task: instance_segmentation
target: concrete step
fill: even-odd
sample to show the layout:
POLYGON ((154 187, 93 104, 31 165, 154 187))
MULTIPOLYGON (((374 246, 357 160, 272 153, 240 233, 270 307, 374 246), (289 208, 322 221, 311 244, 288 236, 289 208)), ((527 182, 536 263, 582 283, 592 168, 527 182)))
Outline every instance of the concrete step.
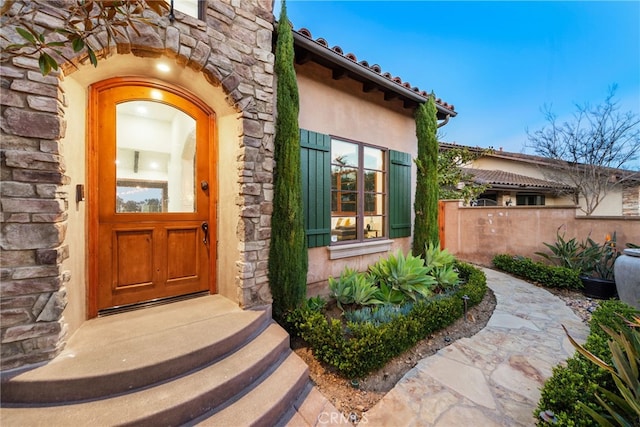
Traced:
POLYGON ((288 334, 273 322, 253 340, 224 359, 175 379, 128 393, 97 400, 67 404, 27 405, 3 404, 0 414, 3 426, 124 425, 172 426, 185 424, 194 425, 193 419, 200 419, 201 425, 273 425, 288 409, 308 380, 308 367, 289 348, 288 334))
POLYGON ((308 382, 308 366, 289 348, 289 335, 272 320, 270 310, 245 311, 221 296, 208 296, 87 321, 71 338, 65 350, 55 360, 34 369, 3 372, 0 417, 2 427, 21 426, 89 426, 133 425, 140 426, 209 425, 237 426, 252 425, 275 425, 290 414, 295 401, 308 382))
POLYGON ((268 375, 254 387, 250 389, 238 400, 221 409, 218 408, 186 425, 193 426, 211 427, 218 426, 272 426, 281 424, 280 420, 284 417, 289 418, 293 405, 309 383, 308 366, 294 353, 289 351, 282 363, 278 365, 274 371, 268 375))
POLYGON ((270 311, 243 311, 230 301, 217 295, 214 295, 131 312, 89 320, 72 336, 65 350, 53 361, 36 369, 3 373, 1 403, 33 404, 67 403, 107 397, 165 382, 223 358, 255 337, 271 323, 270 311))

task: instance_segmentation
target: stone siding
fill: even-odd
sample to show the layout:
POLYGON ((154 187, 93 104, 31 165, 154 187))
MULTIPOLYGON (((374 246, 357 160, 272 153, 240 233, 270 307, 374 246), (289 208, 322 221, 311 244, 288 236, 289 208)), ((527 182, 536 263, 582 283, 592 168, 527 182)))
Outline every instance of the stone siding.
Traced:
POLYGON ((640 185, 624 187, 623 192, 623 196, 622 216, 640 216, 640 185))
MULTIPOLYGON (((1 105, 1 251, 1 370, 52 359, 63 348, 67 334, 63 313, 67 299, 65 285, 70 279, 70 272, 62 271, 63 259, 74 256, 65 244, 70 196, 63 187, 70 182, 65 170, 60 141, 64 137, 66 120, 85 120, 85 111, 68 111, 60 81, 80 67, 88 66, 88 57, 75 55, 70 50, 65 53, 70 62, 61 66, 61 70, 43 78, 39 71, 37 59, 18 57, 2 64, 0 74, 2 88, 1 105)), ((267 278, 267 265, 270 231, 273 160, 273 61, 272 44, 273 20, 270 1, 222 0, 207 2, 205 22, 176 12, 175 21, 149 13, 155 26, 138 26, 139 34, 130 30, 109 47, 104 31, 91 39, 103 47, 99 52, 107 56, 130 53, 142 57, 170 57, 179 64, 201 72, 210 84, 223 89, 228 103, 240 113, 238 128, 242 142, 237 148, 237 186, 239 191, 235 200, 241 214, 238 219, 237 234, 240 256, 237 262, 236 285, 239 306, 248 307, 269 304, 271 299, 267 278)), ((29 7, 40 8, 36 20, 43 27, 59 27, 59 14, 65 3, 53 0, 45 3, 25 2, 29 7)), ((1 29, 4 35, 15 34, 8 25, 1 29)), ((16 12, 21 3, 17 2, 12 8, 16 12)))

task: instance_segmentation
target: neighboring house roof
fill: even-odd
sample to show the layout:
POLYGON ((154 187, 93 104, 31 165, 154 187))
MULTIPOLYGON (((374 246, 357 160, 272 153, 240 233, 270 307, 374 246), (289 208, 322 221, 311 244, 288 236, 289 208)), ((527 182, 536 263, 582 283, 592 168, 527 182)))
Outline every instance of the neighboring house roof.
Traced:
MULTIPOLYGON (((399 99, 403 101, 405 108, 414 108, 418 105, 427 101, 429 93, 412 86, 407 82, 403 82, 401 78, 392 76, 389 72, 382 73, 381 67, 377 64, 371 65, 365 60, 358 61, 355 55, 351 53, 345 54, 340 46, 329 47, 328 42, 322 38, 313 39, 311 33, 308 29, 302 28, 293 32, 296 63, 302 64, 308 61, 312 61, 331 69, 333 79, 339 79, 347 77, 351 78, 362 83, 364 92, 379 90, 383 92, 385 100, 399 99)), ((437 97, 436 104, 438 119, 443 120, 457 115, 452 104, 446 103, 437 97)))
MULTIPOLYGON (((555 168, 559 166, 562 168, 568 168, 572 166, 567 162, 556 160, 540 156, 521 153, 516 153, 503 151, 501 147, 499 150, 495 150, 484 153, 482 156, 498 158, 526 163, 544 167, 548 167, 555 168)), ((634 185, 640 184, 640 171, 633 171, 621 169, 601 167, 601 171, 608 173, 611 177, 615 176, 618 179, 623 179, 627 184, 634 185)), ((473 152, 479 152, 488 150, 478 147, 465 146, 453 143, 439 142, 440 149, 465 148, 473 152)))
POLYGON ((493 189, 516 189, 521 191, 532 190, 544 192, 571 191, 572 187, 564 184, 531 177, 500 170, 490 170, 470 168, 462 168, 464 172, 473 175, 475 182, 479 184, 490 184, 493 189))

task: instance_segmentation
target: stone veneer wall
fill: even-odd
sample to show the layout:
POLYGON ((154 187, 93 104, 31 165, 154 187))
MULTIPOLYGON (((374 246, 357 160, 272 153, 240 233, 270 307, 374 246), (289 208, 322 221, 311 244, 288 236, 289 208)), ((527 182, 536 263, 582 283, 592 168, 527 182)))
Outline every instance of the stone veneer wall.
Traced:
MULTIPOLYGON (((85 120, 85 112, 69 112, 60 82, 76 68, 68 63, 62 67, 63 72, 42 77, 35 58, 15 58, 0 67, 1 88, 1 215, 0 219, 1 277, 0 299, 1 369, 8 369, 51 359, 62 350, 68 334, 63 315, 67 300, 65 285, 71 279, 69 271, 62 271, 63 260, 73 256, 65 242, 69 204, 74 196, 63 189, 69 183, 61 148, 67 120, 85 120)), ((211 85, 222 87, 229 103, 240 113, 241 144, 237 149, 237 196, 235 202, 241 213, 236 227, 240 256, 236 263, 236 286, 239 304, 244 307, 269 304, 271 300, 267 278, 267 264, 270 230, 273 156, 273 57, 272 48, 273 19, 271 0, 222 0, 207 2, 205 23, 177 12, 173 24, 165 17, 150 16, 156 20, 157 26, 139 26, 140 36, 130 30, 128 38, 119 39, 116 46, 107 47, 104 33, 95 38, 107 56, 130 53, 137 56, 174 58, 177 63, 202 73, 211 85)), ((24 2, 40 9, 36 21, 43 26, 57 26, 49 7, 62 9, 64 1, 51 0, 43 3, 24 2)), ((87 63, 87 57, 76 57, 69 51, 67 55, 77 67, 87 63)), ((3 26, 2 34, 14 37, 11 27, 3 26)))
POLYGON ((629 186, 623 188, 623 195, 622 216, 640 216, 640 184, 635 186, 629 186))

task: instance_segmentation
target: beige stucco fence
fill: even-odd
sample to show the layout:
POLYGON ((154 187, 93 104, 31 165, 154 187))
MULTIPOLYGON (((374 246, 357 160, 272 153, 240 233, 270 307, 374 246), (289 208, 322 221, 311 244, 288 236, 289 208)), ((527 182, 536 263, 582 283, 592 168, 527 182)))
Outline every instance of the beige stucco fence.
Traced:
POLYGON ((495 254, 505 253, 530 257, 536 260, 542 259, 534 252, 547 250, 543 242, 552 243, 556 241, 556 233, 564 234, 565 239, 576 237, 580 242, 589 236, 596 241, 602 243, 608 233, 612 235, 616 232, 618 248, 624 249, 627 242, 640 244, 640 217, 576 217, 576 209, 572 207, 551 206, 487 207, 462 207, 457 200, 441 201, 440 210, 441 240, 445 248, 462 260, 489 266, 495 254))

